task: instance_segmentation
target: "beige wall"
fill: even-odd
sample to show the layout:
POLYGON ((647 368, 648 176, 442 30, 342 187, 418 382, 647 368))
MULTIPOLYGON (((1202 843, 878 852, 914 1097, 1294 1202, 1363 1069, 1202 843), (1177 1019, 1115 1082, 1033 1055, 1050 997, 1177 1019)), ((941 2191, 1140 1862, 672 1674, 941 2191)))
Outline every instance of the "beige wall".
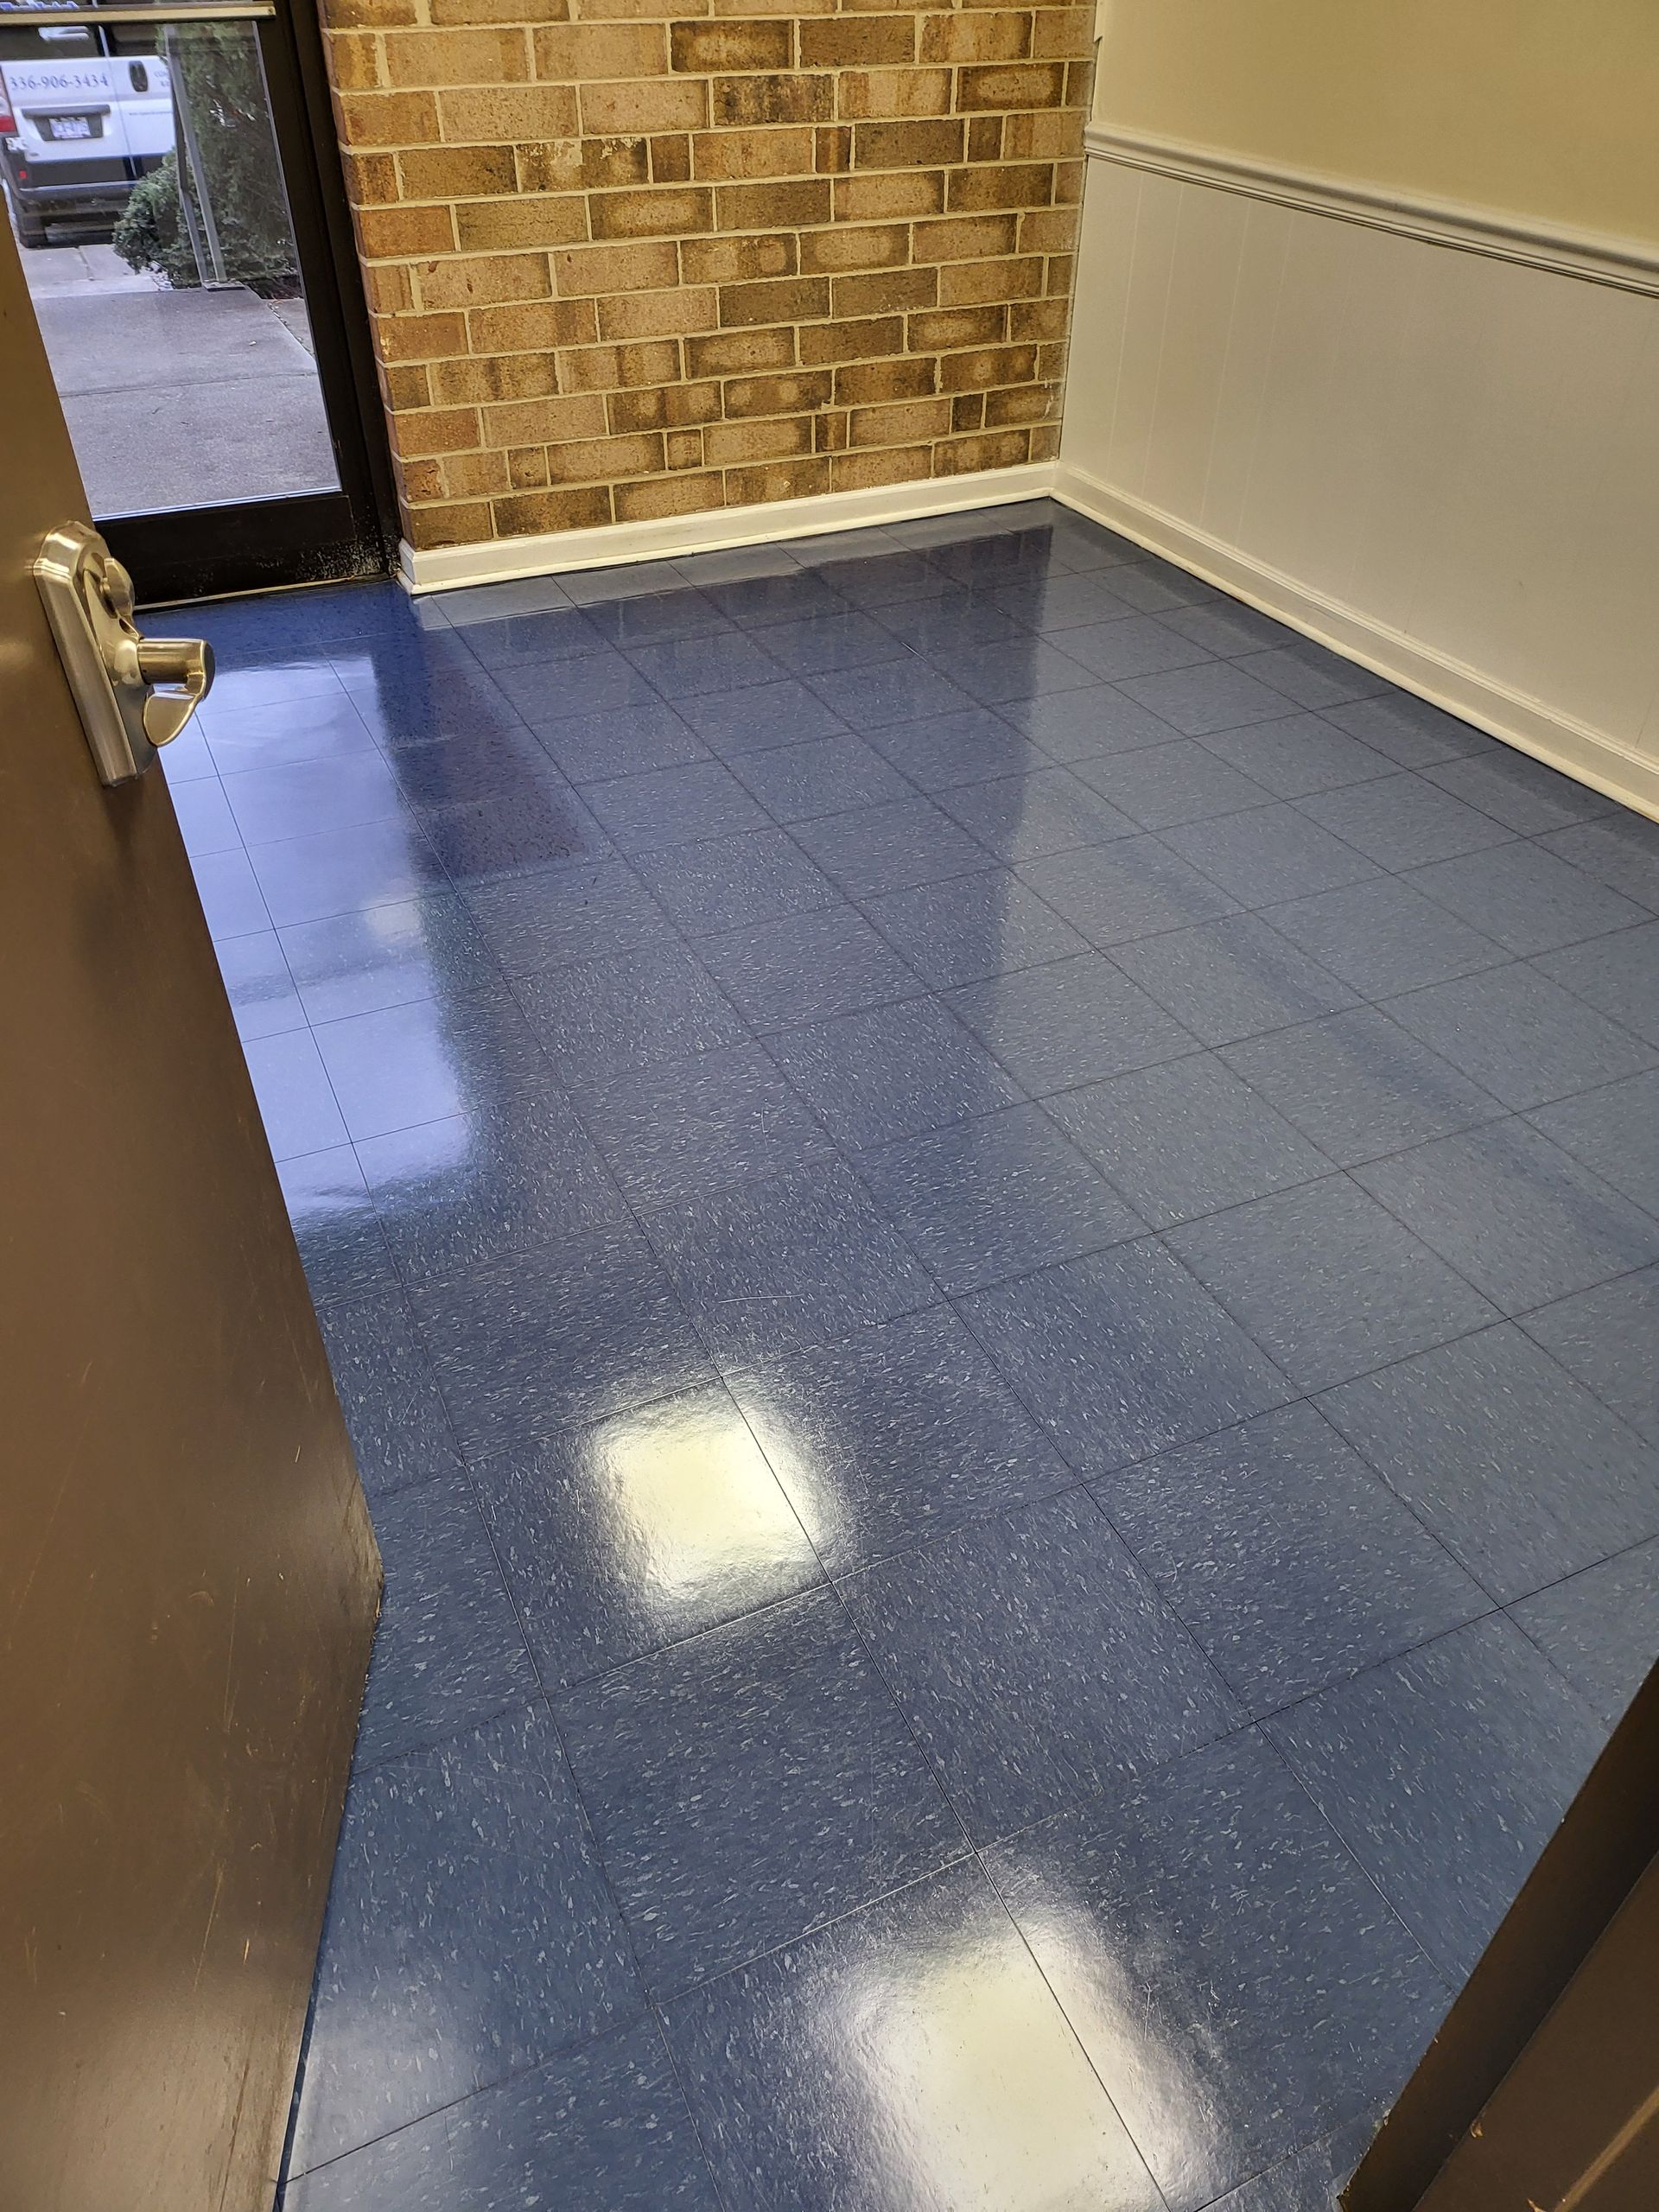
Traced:
POLYGON ((1659 0, 1103 0, 1095 118, 1110 128, 1203 145, 1251 159, 1543 219, 1570 228, 1659 241, 1659 0))

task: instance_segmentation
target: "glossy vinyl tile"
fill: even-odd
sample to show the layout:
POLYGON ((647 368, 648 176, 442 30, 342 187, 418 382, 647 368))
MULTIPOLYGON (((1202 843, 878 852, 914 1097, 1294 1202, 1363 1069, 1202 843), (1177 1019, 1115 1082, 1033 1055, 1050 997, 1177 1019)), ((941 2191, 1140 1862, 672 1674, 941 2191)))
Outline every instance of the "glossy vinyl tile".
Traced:
POLYGON ((809 688, 852 729, 863 731, 935 715, 963 710, 977 703, 971 695, 921 659, 910 656, 871 665, 816 675, 808 679, 809 688))
POLYGON ((494 620, 472 619, 462 625, 461 634, 467 648, 486 669, 518 664, 537 664, 574 658, 601 650, 608 640, 604 630, 591 616, 568 604, 511 611, 502 608, 494 620))
POLYGON ((321 820, 335 829, 348 828, 397 815, 403 796, 387 758, 376 751, 345 758, 307 760, 287 766, 251 769, 225 777, 223 788, 241 837, 250 847, 303 835, 321 820))
POLYGON ((1335 791, 1314 794, 1298 803, 1313 818, 1386 868, 1395 870, 1421 866, 1507 842, 1514 834, 1504 826, 1416 774, 1406 773, 1335 791))
POLYGON ((1172 743, 1110 754, 1075 764, 1078 775, 1144 830, 1160 830, 1264 805, 1271 797, 1259 785, 1203 747, 1178 738, 1172 743))
POLYGON ((1376 876, 1375 865, 1287 805, 1268 804, 1166 828, 1164 840, 1176 851, 1250 908, 1276 902, 1291 896, 1314 895, 1376 876))
POLYGON ((842 734, 846 724, 800 682, 788 678, 747 687, 737 690, 679 699, 675 709, 714 754, 728 760, 746 753, 842 734))
POLYGON ((928 986, 946 988, 1089 950, 1088 942, 1011 873, 994 870, 890 893, 865 902, 866 914, 928 986))
POLYGON ((245 1058, 273 1158, 278 1161, 327 1148, 344 1141, 348 1133, 312 1033, 307 1028, 243 1039, 245 1058))
POLYGON ((1182 734, 1171 723, 1134 702, 1109 684, 1101 683, 1084 690, 1005 705, 1003 717, 1057 763, 1076 765, 1098 758, 1175 741, 1182 734))
POLYGON ((1632 1030, 1650 1044, 1659 1046, 1659 925, 1650 923, 1541 956, 1532 964, 1573 994, 1632 1030))
POLYGON ((997 778, 1031 772, 1048 766, 1047 755, 1017 734, 1001 716, 983 709, 893 726, 873 734, 872 741, 893 766, 921 789, 932 792, 997 778))
POLYGON ((1532 842, 1518 841, 1412 872, 1409 880, 1450 911, 1459 915, 1510 952, 1521 956, 1539 954, 1646 921, 1648 910, 1606 887, 1532 842))
POLYGON ((983 869, 985 849, 934 801, 919 796, 798 824, 796 837, 826 874, 855 899, 983 869))
POLYGON ((1022 1090, 936 997, 906 1000, 840 1017, 828 1023, 792 1029, 768 1039, 766 1051, 836 1142, 848 1151, 880 1145, 969 1120, 1021 1099, 1022 1090))
POLYGON ((967 1840, 839 1599, 828 1590, 798 1597, 560 1694, 553 1703, 608 1878, 621 1904, 646 1982, 663 1994, 751 1960, 967 1853, 967 1840))
POLYGON ((509 975, 524 975, 672 940, 672 926, 638 874, 627 862, 613 858, 563 863, 503 879, 467 885, 465 893, 466 906, 493 957, 509 975))
POLYGON ((1656 912, 1659 912, 1659 837, 1654 823, 1633 813, 1621 810, 1605 819, 1548 834, 1539 841, 1544 849, 1573 864, 1595 880, 1656 912))
POLYGON ((321 1024, 313 1033, 350 1135, 359 1141, 422 1123, 488 1109, 506 1114, 519 1096, 538 1096, 553 1079, 552 1071, 532 1028, 510 995, 499 991, 477 997, 423 998, 321 1024))
POLYGON ((1208 661, 1194 666, 1172 666, 1165 672, 1132 676, 1121 684, 1128 697, 1189 737, 1201 737, 1253 722, 1281 718, 1286 704, 1284 693, 1260 682, 1230 662, 1208 661))
POLYGON ((372 1501, 456 1470, 461 1463, 455 1438, 426 1353, 400 1288, 376 1286, 370 1296, 332 1301, 318 1310, 324 1343, 365 1492, 372 1501))
POLYGON ((427 998, 454 999, 500 988, 500 972, 489 947, 454 893, 435 890, 407 902, 289 926, 281 932, 282 950, 306 1020, 319 1025, 427 998))
POLYGON ((220 941, 216 948, 219 967, 238 1032, 245 1042, 305 1027, 306 1014, 276 932, 262 931, 220 941))
POLYGON ((539 741, 546 757, 571 781, 583 784, 678 766, 708 757, 708 748, 679 715, 665 703, 621 708, 567 718, 544 725, 539 741))
POLYGON ((1244 671, 1268 683, 1306 709, 1317 709, 1367 696, 1387 692, 1392 688, 1383 677, 1306 638, 1297 637, 1267 650, 1242 656, 1236 664, 1244 671))
POLYGON ((842 1583, 842 1593, 940 1776, 945 1790, 976 1843, 1006 1835, 1239 1727, 1243 1714, 1086 1491, 1070 1491, 1008 1514, 975 1522, 935 1546, 907 1553, 842 1583))
POLYGON ((1659 1657, 1659 1544, 1650 1541, 1580 1572, 1510 1608, 1511 1617, 1608 1726, 1616 1723, 1659 1657))
POLYGON ((1264 918, 1276 931, 1368 999, 1417 989, 1504 964, 1504 949, 1432 899, 1405 878, 1384 877, 1269 906, 1264 918))
POLYGON ((1206 649, 1168 628, 1152 613, 1134 612, 1119 601, 1113 617, 1084 626, 1067 629, 1060 642, 1065 655, 1096 678, 1116 682, 1208 662, 1206 649))
POLYGON ((1191 1034, 1106 957, 1090 953, 1008 974, 947 993, 944 1001, 1033 1096, 1043 1096, 1174 1057, 1193 1049, 1191 1034))
POLYGON ((1426 769, 1427 779, 1484 810, 1525 837, 1617 812, 1617 803, 1508 746, 1493 744, 1477 755, 1426 769))
POLYGON ((1659 1533, 1659 1454, 1517 1327, 1507 1324, 1421 1355, 1335 1390, 1319 1401, 1327 1416, 1495 1598, 1509 1602, 1659 1533))
POLYGON ((628 658, 653 687, 671 702, 682 697, 735 690, 749 683, 765 683, 777 678, 781 666, 756 638, 734 632, 704 637, 682 638, 628 647, 628 658))
MULTIPOLYGON (((499 695, 521 718, 536 728, 562 719, 652 705, 663 696, 631 658, 607 646, 602 652, 588 654, 576 660, 497 669, 492 679, 499 695)), ((671 655, 672 645, 644 650, 671 655)))
POLYGON ((627 1198, 641 1207, 694 1199, 699 1193, 834 1156, 835 1147, 822 1124, 759 1044, 747 1043, 709 1052, 692 1059, 658 1062, 646 1068, 631 1068, 574 1090, 575 1107, 627 1198))
POLYGON ((347 1143, 283 1162, 277 1175, 315 1303, 376 1297, 399 1289, 399 1280, 354 1148, 347 1143))
POLYGON ((348 1796, 324 1932, 290 2168, 299 2174, 639 2016, 643 1994, 554 1730, 544 1708, 530 1707, 358 1775, 348 1796))
POLYGON ((1329 1014, 1354 1002, 1355 994, 1347 985, 1290 944, 1258 915, 1244 915, 1112 945, 1112 958, 1205 1045, 1217 1046, 1329 1014))
POLYGON ((938 801, 946 812, 986 847, 988 853, 1011 867, 1135 833, 1135 825, 1070 771, 1045 766, 1028 774, 1003 777, 944 790, 938 801))
POLYGON ((702 962, 680 944, 648 944, 602 958, 575 962, 517 980, 515 987, 530 1023, 554 1065, 569 1080, 597 1077, 624 1067, 683 1058, 746 1040, 747 1026, 702 962))
POLYGON ((654 2021, 643 2020, 619 2033, 609 2035, 363 2146, 289 2184, 283 2212, 453 2212, 460 2205, 506 2209, 563 2204, 605 2207, 607 2212, 721 2212, 683 2095, 654 2021))
POLYGON ((912 797, 912 785, 862 739, 848 734, 737 756, 733 764, 734 772, 774 821, 786 824, 849 813, 855 809, 883 805, 912 797))
POLYGON ((1236 901, 1154 836, 1123 836, 1104 844, 1066 850, 1023 864, 1019 872, 1030 887, 1096 947, 1106 948, 1157 932, 1182 930, 1236 911, 1236 901))
POLYGON ((1659 1215, 1659 1071, 1649 1071, 1544 1108, 1527 1117, 1533 1126, 1651 1215, 1659 1215))
MULTIPOLYGON (((1325 716, 1301 713, 1280 721, 1249 724, 1233 730, 1212 733, 1203 740, 1205 747, 1280 798, 1292 799, 1389 774, 1394 765, 1387 757, 1336 728, 1325 716)), ((1169 618, 1173 625, 1233 619, 1202 608, 1185 617, 1169 618)))
POLYGON ((1369 745, 1402 769, 1423 768, 1454 759, 1489 752, 1493 742, 1486 734, 1420 697, 1396 690, 1326 709, 1325 719, 1369 745))
POLYGON ((689 935, 697 937, 758 925, 839 903, 840 893, 784 830, 766 829, 728 834, 636 856, 639 874, 671 920, 689 935))
POLYGON ((1465 1978, 1592 1763, 1605 1732, 1596 1716, 1511 1621, 1496 1615, 1470 1624, 1294 1708, 1266 1726, 1312 1796, 1393 1907, 1454 1986, 1465 1978))
POLYGON ((373 1520, 386 1580, 355 1751, 358 1769, 411 1751, 529 1702, 538 1687, 519 1623, 507 1595, 469 1483, 460 1474, 441 1477, 377 1502, 373 1520))
POLYGON ((1095 686, 1098 672, 1061 647, 1071 640, 1045 640, 1028 634, 987 643, 930 649, 934 664, 969 696, 988 708, 1095 686))
POLYGON ((613 848, 588 807, 574 791, 550 784, 536 791, 488 794, 474 801, 416 810, 416 817, 450 877, 464 890, 471 883, 608 855, 613 848))
POLYGON ((585 785, 584 798, 601 828, 624 853, 646 853, 695 839, 767 826, 768 817, 724 763, 708 760, 585 785))
POLYGON ((194 779, 168 783, 169 796, 187 855, 193 859, 200 855, 238 849, 244 841, 224 786, 216 775, 211 772, 194 779))
POLYGON ((916 1884, 670 2005, 665 2014, 671 2045, 728 2212, 770 2212, 784 2202, 804 2212, 914 2212, 918 2207, 995 2206, 997 2212, 1163 2212, 1158 2194, 1132 2141, 992 1887, 970 1864, 916 1884))
POLYGON ((1659 1268, 1651 1268, 1527 1313, 1521 1325, 1577 1378, 1655 1446, 1659 1446, 1659 1363, 1652 1358, 1651 1347, 1659 1338, 1659 1268))
POLYGON ((256 927, 272 923, 279 928, 383 906, 404 904, 429 888, 449 888, 439 853, 411 818, 399 816, 346 830, 328 828, 254 849, 248 857, 264 902, 256 927))
POLYGON ((766 651, 795 675, 803 676, 903 658, 904 648, 890 632, 867 613, 832 604, 821 582, 803 577, 800 590, 815 589, 824 601, 816 611, 779 620, 767 620, 761 639, 766 651))
POLYGON ((1314 1408, 1305 1403, 1273 1413, 1111 1477, 1097 1487, 1109 1513, 1148 1573, 1246 1711, 1263 1715, 1491 1610, 1491 1599, 1314 1408))
POLYGON ((1111 1791, 988 1851, 985 1866, 1173 2212, 1193 2212, 1286 2150, 1394 2095, 1439 2020, 1451 1993, 1270 1746, 1254 1731, 1179 1759, 1123 1791, 1111 1791))
POLYGON ((700 938, 697 955, 746 1020, 760 1033, 787 1029, 917 994, 917 979, 910 968, 862 917, 846 904, 700 938))
POLYGON ((728 1370, 728 1383, 830 1573, 843 1574, 869 1561, 931 1541, 961 1522, 1072 1486, 1075 1477, 973 1336, 949 1306, 937 1306, 875 1326, 836 1345, 793 1347, 728 1370))

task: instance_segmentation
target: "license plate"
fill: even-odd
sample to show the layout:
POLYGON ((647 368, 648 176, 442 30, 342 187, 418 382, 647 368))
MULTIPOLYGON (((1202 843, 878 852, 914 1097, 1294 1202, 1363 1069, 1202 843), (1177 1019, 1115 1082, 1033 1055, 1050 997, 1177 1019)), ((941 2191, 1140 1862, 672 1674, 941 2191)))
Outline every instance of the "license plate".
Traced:
POLYGON ((92 119, 87 116, 73 115, 46 118, 47 136, 55 141, 89 139, 93 137, 92 119))

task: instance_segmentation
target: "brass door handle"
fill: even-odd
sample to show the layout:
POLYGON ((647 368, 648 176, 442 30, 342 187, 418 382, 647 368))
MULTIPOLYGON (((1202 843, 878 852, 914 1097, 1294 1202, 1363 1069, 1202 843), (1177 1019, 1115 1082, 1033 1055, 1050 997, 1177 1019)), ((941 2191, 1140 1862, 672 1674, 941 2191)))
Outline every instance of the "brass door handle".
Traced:
POLYGON ((72 520, 48 533, 31 566, 100 778, 109 786, 130 781, 148 769, 158 747, 176 737, 212 685, 214 664, 211 645, 200 639, 146 639, 135 626, 130 578, 98 532, 86 524, 72 520))

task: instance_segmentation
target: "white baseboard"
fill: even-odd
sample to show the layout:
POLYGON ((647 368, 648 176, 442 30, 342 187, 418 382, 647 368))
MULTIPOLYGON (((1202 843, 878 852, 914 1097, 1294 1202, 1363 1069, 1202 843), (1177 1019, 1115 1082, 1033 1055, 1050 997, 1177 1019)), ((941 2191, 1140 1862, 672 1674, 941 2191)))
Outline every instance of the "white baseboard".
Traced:
POLYGON ((415 594, 679 556, 914 519, 968 509, 1021 501, 1049 494, 1055 483, 1056 464, 1043 461, 995 470, 721 509, 692 514, 423 550, 404 543, 400 550, 401 580, 415 594))
POLYGON ((1659 760, 1638 755, 1613 738, 1503 683, 1499 679, 1439 653, 1357 609, 1327 596, 1171 515, 1109 486, 1061 458, 1051 496, 1086 517, 1104 524, 1362 665, 1613 798, 1659 820, 1659 760))

